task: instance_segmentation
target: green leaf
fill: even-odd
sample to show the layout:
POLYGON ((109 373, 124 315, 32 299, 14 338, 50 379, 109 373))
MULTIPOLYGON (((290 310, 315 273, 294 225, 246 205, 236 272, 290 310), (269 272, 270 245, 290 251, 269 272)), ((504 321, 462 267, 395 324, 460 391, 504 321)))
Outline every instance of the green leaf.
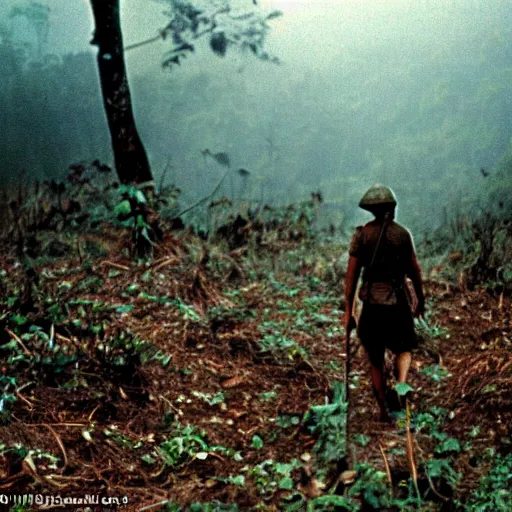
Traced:
POLYGON ((141 455, 141 459, 145 462, 149 464, 153 464, 155 461, 155 460, 150 454, 146 454, 142 456, 141 455))
POLYGON ((279 482, 279 488, 281 489, 288 490, 292 490, 293 488, 294 483, 292 478, 288 477, 283 477, 279 482))
POLYGON ((136 226, 140 228, 143 228, 147 226, 147 224, 145 221, 144 217, 141 215, 137 215, 136 220, 136 226))
POLYGON ((117 189, 117 193, 120 195, 124 195, 125 194, 129 196, 130 198, 131 196, 132 198, 134 186, 130 185, 120 184, 117 189))
POLYGON ((475 438, 479 435, 481 430, 479 426, 473 426, 469 434, 470 437, 475 438))
POLYGON ((264 392, 259 395, 260 400, 264 401, 268 401, 276 399, 278 395, 277 392, 273 391, 268 391, 270 392, 264 392))
POLYGON ((224 402, 225 397, 223 392, 218 392, 211 398, 209 402, 211 406, 224 402))
POLYGON ((413 387, 406 383, 398 383, 394 386, 396 393, 400 396, 404 396, 409 392, 413 391, 414 389, 413 387))
POLYGON ((87 430, 82 430, 82 435, 86 441, 91 443, 94 442, 92 436, 91 437, 91 432, 87 430))
POLYGON ((136 306, 130 305, 121 305, 115 309, 116 313, 121 314, 131 312, 135 307, 136 306))
POLYGON ((18 345, 16 341, 14 340, 12 340, 7 343, 0 346, 0 349, 6 350, 10 350, 16 348, 18 345))
POLYGON ((280 463, 278 461, 275 465, 275 472, 281 475, 288 476, 294 468, 298 467, 298 465, 296 459, 295 459, 290 463, 280 463))
POLYGON ((134 197, 136 201, 140 204, 145 204, 146 202, 146 198, 142 190, 137 189, 134 194, 134 197))
POLYGON ((457 482, 461 475, 454 470, 447 459, 438 459, 434 458, 427 461, 426 469, 431 478, 443 478, 447 480, 450 485, 454 486, 457 482))
POLYGON ((22 325, 28 322, 28 318, 25 316, 15 314, 11 317, 11 321, 15 323, 17 325, 22 325))
POLYGON ((368 445, 371 440, 371 438, 363 434, 359 434, 354 437, 354 442, 358 443, 360 446, 364 447, 368 445))
POLYGON ((123 200, 115 206, 114 211, 115 214, 119 216, 125 216, 130 214, 132 210, 131 209, 131 205, 129 200, 123 200))
POLYGON ((10 385, 15 386, 17 381, 18 380, 14 377, 10 377, 5 375, 0 375, 0 383, 3 385, 10 385))
POLYGON ((334 495, 326 495, 315 498, 311 502, 314 511, 315 509, 314 505, 332 505, 338 507, 344 507, 345 509, 353 511, 358 510, 359 507, 351 499, 344 496, 334 495))
POLYGON ((152 244, 152 241, 148 230, 147 227, 143 227, 141 231, 141 236, 143 236, 146 240, 152 244))
POLYGON ((243 475, 236 475, 238 476, 230 477, 229 479, 229 483, 240 486, 244 486, 245 484, 245 476, 243 475))
POLYGON ((261 437, 257 435, 254 435, 252 439, 251 444, 254 448, 259 449, 261 449, 264 445, 264 443, 261 437))
POLYGON ((456 439, 452 437, 449 437, 438 446, 435 450, 436 453, 453 452, 457 452, 457 453, 461 451, 461 447, 460 442, 456 439))
POLYGON ((129 293, 134 293, 139 287, 140 286, 136 283, 133 283, 128 286, 127 291, 129 293))

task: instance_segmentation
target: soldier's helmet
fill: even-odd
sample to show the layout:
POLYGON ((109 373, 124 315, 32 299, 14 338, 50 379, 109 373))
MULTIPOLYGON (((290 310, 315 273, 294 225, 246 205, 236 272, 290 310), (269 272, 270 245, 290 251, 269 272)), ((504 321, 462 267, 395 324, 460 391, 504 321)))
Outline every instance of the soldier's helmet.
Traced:
POLYGON ((373 212, 377 209, 379 210, 388 208, 391 209, 395 207, 397 203, 394 193, 389 187, 379 184, 375 184, 366 191, 359 203, 360 208, 373 212))

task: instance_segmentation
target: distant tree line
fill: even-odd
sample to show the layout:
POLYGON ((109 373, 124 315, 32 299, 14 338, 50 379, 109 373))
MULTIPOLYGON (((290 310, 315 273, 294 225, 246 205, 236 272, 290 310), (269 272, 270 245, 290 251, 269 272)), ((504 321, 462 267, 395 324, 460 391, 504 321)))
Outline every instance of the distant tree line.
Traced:
MULTIPOLYGON (((279 201, 286 190, 286 201, 309 196, 310 191, 321 189, 328 204, 334 203, 351 214, 363 189, 375 181, 384 181, 393 187, 400 199, 400 218, 417 228, 428 228, 442 217, 435 214, 454 201, 471 201, 482 184, 494 183, 493 166, 508 151, 512 130, 512 77, 508 60, 511 30, 505 17, 492 21, 495 35, 482 40, 481 33, 468 33, 463 43, 453 38, 451 47, 436 53, 420 41, 424 54, 414 54, 414 39, 409 47, 398 47, 392 43, 368 51, 365 41, 351 40, 331 70, 318 72, 306 71, 284 81, 283 74, 290 75, 285 66, 264 66, 268 80, 250 81, 241 64, 195 69, 192 58, 184 74, 176 66, 197 42, 191 32, 184 32, 167 62, 177 71, 171 75, 156 70, 152 76, 134 74, 131 86, 136 103, 137 124, 157 176, 164 166, 169 169, 167 176, 180 186, 191 201, 211 191, 224 171, 203 158, 202 150, 228 153, 234 168, 251 169, 243 187, 245 197, 279 201)), ((112 162, 110 139, 100 92, 98 73, 92 54, 50 56, 27 52, 5 28, 0 31, 0 115, 2 120, 1 169, 4 180, 17 180, 23 169, 29 176, 56 177, 65 175, 68 164, 79 160, 112 162)), ((205 37, 214 53, 221 55, 234 35, 226 29, 226 36, 205 37)), ((460 12, 462 19, 476 14, 460 12)), ((186 18, 180 18, 180 26, 186 27, 186 18)))
POLYGON ((2 125, 2 134, 0 138, 1 172, 3 183, 15 183, 21 180, 55 178, 64 175, 69 164, 77 160, 90 159, 92 155, 100 159, 109 160, 108 137, 93 56, 89 53, 71 54, 60 56, 44 54, 39 61, 4 27, 0 32, 0 74, 3 83, 0 89, 0 117, 2 125))

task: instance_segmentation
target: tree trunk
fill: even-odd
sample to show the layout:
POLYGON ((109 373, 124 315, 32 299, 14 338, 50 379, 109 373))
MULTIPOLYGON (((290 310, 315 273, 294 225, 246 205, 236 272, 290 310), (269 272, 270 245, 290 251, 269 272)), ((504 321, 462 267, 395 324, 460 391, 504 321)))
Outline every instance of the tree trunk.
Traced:
POLYGON ((136 129, 124 59, 122 34, 121 29, 119 0, 90 0, 95 21, 95 31, 91 44, 98 46, 98 53, 97 58, 103 101, 112 143, 115 165, 120 182, 126 184, 148 184, 148 188, 153 188, 153 179, 145 149, 136 129))

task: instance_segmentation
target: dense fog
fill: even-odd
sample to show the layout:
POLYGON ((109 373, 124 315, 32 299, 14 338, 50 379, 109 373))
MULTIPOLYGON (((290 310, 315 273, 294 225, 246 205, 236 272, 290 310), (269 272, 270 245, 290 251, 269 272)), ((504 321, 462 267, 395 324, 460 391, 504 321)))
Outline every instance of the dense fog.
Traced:
MULTIPOLYGON (((476 201, 484 188, 502 189, 511 176, 502 169, 512 148, 512 5, 508 0, 358 1, 265 1, 259 5, 264 10, 280 9, 284 14, 271 22, 265 48, 282 63, 259 62, 250 52, 230 51, 224 58, 214 55, 204 40, 182 64, 166 70, 160 66, 169 47, 164 40, 135 49, 126 54, 137 124, 158 183, 165 168, 165 180, 182 188, 181 201, 185 206, 212 191, 225 169, 204 155, 204 150, 228 153, 233 172, 221 193, 256 202, 289 202, 308 198, 313 190, 323 193, 326 215, 336 224, 352 225, 364 215, 357 212, 357 201, 368 186, 378 181, 393 187, 399 200, 399 220, 421 231, 439 225, 448 207, 476 201), (249 175, 236 172, 240 168, 249 170, 249 175)), ((0 172, 7 187, 32 179, 64 178, 71 162, 99 160, 112 163, 110 143, 99 87, 94 48, 89 45, 93 28, 88 1, 48 0, 49 24, 42 26, 12 10, 27 3, 10 0, 0 7, 0 112, 2 135, 0 142, 0 172)), ((123 0, 122 13, 125 46, 154 36, 168 21, 166 1, 123 0)))

